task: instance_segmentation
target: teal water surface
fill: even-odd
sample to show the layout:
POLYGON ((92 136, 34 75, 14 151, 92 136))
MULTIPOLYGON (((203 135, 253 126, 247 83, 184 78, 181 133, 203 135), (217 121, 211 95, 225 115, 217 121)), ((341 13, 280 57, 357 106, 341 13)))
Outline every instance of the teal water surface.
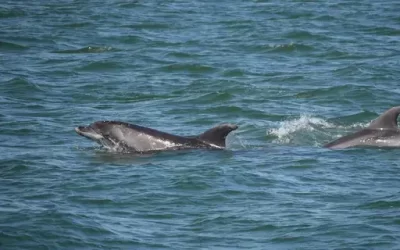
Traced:
POLYGON ((400 249, 400 150, 366 149, 330 150, 320 147, 325 143, 368 125, 369 121, 391 107, 400 105, 400 5, 398 1, 344 1, 194 1, 52 1, 6 1, 0 4, 0 249, 400 249), (237 124, 240 128, 228 137, 228 151, 193 150, 184 152, 166 152, 142 157, 104 152, 96 144, 77 135, 73 127, 89 124, 98 120, 121 120, 181 135, 199 134, 215 125, 227 122, 237 124))

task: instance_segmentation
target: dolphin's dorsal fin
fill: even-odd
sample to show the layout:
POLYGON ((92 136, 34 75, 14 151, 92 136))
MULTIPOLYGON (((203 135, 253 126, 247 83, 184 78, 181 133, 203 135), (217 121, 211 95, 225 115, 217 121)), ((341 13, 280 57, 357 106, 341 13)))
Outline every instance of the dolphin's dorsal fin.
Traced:
POLYGON ((400 106, 399 106, 391 108, 382 114, 377 118, 371 122, 368 128, 373 129, 396 129, 398 128, 397 119, 400 113, 400 106))
POLYGON ((225 147, 225 140, 228 134, 232 131, 237 129, 238 127, 237 125, 229 124, 221 124, 206 131, 196 138, 206 143, 214 145, 223 148, 225 147))

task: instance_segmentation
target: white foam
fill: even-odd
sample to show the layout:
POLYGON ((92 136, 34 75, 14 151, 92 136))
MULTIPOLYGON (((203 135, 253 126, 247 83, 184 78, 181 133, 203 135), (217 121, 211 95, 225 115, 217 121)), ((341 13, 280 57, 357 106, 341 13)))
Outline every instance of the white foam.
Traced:
POLYGON ((279 127, 268 130, 267 133, 269 135, 274 135, 280 138, 287 136, 287 135, 295 132, 301 130, 312 131, 315 129, 313 125, 318 125, 322 127, 329 128, 335 127, 334 125, 321 118, 312 117, 309 115, 301 115, 299 119, 289 120, 281 122, 279 127))
POLYGON ((277 137, 276 142, 281 143, 289 143, 293 138, 295 133, 306 132, 310 132, 316 130, 320 133, 328 134, 323 130, 326 129, 338 128, 344 130, 354 128, 366 127, 370 123, 357 123, 350 125, 345 126, 337 125, 327 121, 324 119, 316 117, 306 114, 302 114, 299 118, 291 120, 287 120, 280 123, 279 127, 267 130, 266 134, 271 135, 277 137))

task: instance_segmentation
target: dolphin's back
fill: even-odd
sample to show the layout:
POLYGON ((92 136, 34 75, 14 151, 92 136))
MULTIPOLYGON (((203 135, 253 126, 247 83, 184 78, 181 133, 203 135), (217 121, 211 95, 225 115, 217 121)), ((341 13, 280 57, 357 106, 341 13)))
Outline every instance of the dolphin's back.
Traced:
POLYGON ((400 134, 398 130, 386 129, 371 129, 367 128, 359 131, 355 133, 347 135, 329 143, 323 146, 332 149, 341 149, 350 147, 361 146, 368 146, 387 147, 391 147, 398 146, 400 134))
POLYGON ((194 140, 179 136, 174 135, 164 132, 149 128, 123 122, 113 121, 107 121, 103 122, 95 122, 92 126, 97 129, 108 139, 118 143, 119 142, 124 144, 120 145, 128 149, 133 150, 138 152, 153 151, 176 148, 177 149, 182 148, 189 145, 194 142, 194 140))

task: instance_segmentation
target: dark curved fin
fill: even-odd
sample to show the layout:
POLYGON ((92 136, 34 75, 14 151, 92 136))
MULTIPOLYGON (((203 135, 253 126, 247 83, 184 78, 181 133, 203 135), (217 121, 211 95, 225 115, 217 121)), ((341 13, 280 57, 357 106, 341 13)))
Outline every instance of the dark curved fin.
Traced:
POLYGON ((237 129, 238 127, 237 125, 229 124, 223 124, 212 128, 206 131, 202 134, 196 138, 208 144, 210 144, 223 148, 225 147, 225 140, 228 134, 232 131, 237 129))
POLYGON ((390 109, 385 112, 377 118, 371 122, 368 128, 373 129, 396 129, 398 128, 397 119, 400 113, 400 106, 398 106, 390 109))

